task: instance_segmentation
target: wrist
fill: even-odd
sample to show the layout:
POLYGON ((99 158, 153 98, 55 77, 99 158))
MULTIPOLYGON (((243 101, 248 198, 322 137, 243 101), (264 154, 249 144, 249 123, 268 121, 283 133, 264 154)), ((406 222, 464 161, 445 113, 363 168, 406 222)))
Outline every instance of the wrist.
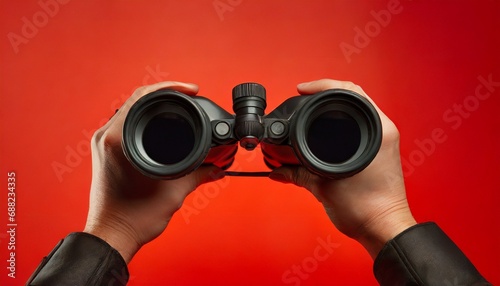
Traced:
POLYGON ((104 224, 92 222, 88 222, 83 232, 88 233, 97 237, 105 241, 120 254, 126 263, 128 264, 136 253, 138 252, 141 246, 134 238, 125 231, 118 226, 109 224, 104 224))
POLYGON ((368 225, 365 228, 362 235, 357 238, 358 242, 365 248, 374 260, 386 243, 407 229, 417 224, 410 211, 407 209, 404 210, 393 212, 374 220, 368 225))

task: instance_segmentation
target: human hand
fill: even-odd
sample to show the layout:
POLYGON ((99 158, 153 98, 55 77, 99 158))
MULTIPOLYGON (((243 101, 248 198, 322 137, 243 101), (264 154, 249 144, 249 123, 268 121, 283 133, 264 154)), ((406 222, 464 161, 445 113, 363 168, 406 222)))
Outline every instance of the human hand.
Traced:
POLYGON ((186 196, 201 184, 222 178, 225 174, 222 170, 214 166, 203 166, 186 176, 175 180, 156 180, 145 176, 135 169, 125 157, 122 147, 122 130, 125 118, 131 106, 141 97, 151 92, 161 89, 169 88, 194 96, 198 90, 198 85, 168 81, 138 88, 133 94, 109 121, 108 123, 96 131, 92 139, 92 179, 89 211, 84 231, 99 237, 106 241, 121 254, 127 264, 141 247, 162 233, 173 215, 181 206, 186 196))
POLYGON ((339 180, 334 180, 318 176, 311 173, 303 167, 283 167, 276 169, 271 173, 270 178, 285 183, 293 183, 309 190, 323 205, 330 218, 339 231, 360 242, 367 250, 374 259, 385 243, 409 227, 416 224, 408 205, 399 153, 399 133, 393 122, 383 113, 360 87, 350 82, 324 79, 307 83, 299 84, 297 88, 300 94, 312 94, 328 89, 339 88, 352 90, 366 97, 375 107, 382 121, 383 134, 382 145, 376 157, 366 169, 351 177, 339 180))

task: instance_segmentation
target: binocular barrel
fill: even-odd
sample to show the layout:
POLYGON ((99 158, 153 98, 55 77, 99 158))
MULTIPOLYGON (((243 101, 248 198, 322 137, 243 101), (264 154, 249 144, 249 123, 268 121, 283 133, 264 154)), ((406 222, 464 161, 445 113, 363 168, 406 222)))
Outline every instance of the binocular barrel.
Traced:
POLYGON ((233 162, 239 144, 247 150, 254 150, 260 143, 266 165, 271 169, 289 165, 302 165, 312 172, 321 176, 338 179, 351 176, 361 171, 370 164, 378 152, 382 138, 382 127, 377 111, 367 99, 353 91, 341 89, 333 89, 306 96, 295 96, 288 99, 265 116, 266 96, 264 87, 256 83, 245 83, 236 86, 233 90, 233 106, 234 114, 229 113, 207 98, 199 96, 189 96, 174 90, 159 90, 146 95, 137 101, 131 108, 124 122, 122 144, 125 155, 134 167, 147 176, 159 179, 175 179, 190 173, 203 164, 215 165, 223 169, 229 168, 233 162))

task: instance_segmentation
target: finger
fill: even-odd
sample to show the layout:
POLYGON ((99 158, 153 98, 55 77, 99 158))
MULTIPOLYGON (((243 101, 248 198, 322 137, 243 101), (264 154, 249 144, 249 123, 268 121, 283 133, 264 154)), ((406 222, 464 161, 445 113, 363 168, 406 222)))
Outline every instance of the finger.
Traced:
MULTIPOLYGON (((187 83, 175 81, 163 81, 165 82, 160 82, 150 85, 139 87, 125 103, 124 106, 130 106, 143 96, 152 92, 163 89, 172 89, 190 95, 194 95, 198 92, 199 88, 197 84, 191 83, 187 83)), ((123 109, 125 108, 120 108, 123 109)))
POLYGON ((199 86, 193 83, 189 83, 175 82, 175 84, 167 86, 168 87, 162 87, 154 90, 154 91, 162 89, 172 89, 183 93, 192 96, 197 94, 199 90, 199 86))
POLYGON ((193 95, 197 93, 199 89, 198 85, 197 85, 193 83, 187 83, 175 81, 162 81, 164 82, 159 82, 154 84, 141 87, 137 89, 134 93, 138 93, 139 97, 149 93, 162 89, 173 89, 179 91, 179 92, 188 93, 191 95, 193 95))
POLYGON ((213 166, 201 166, 196 170, 185 176, 178 179, 172 180, 164 180, 161 182, 164 186, 165 189, 175 188, 175 195, 177 200, 182 201, 192 192, 199 186, 206 183, 210 182, 215 181, 224 177, 225 172, 221 169, 217 167, 212 165, 213 166))
POLYGON ((311 94, 323 91, 325 90, 338 88, 351 90, 361 94, 364 96, 367 96, 365 92, 357 85, 351 82, 347 81, 342 81, 330 79, 321 79, 319 80, 302 83, 297 85, 297 89, 300 94, 311 94))
POLYGON ((186 83, 175 81, 165 81, 137 88, 131 96, 122 106, 106 125, 109 126, 106 128, 112 128, 112 126, 116 127, 116 130, 121 131, 122 126, 126 116, 132 105, 138 100, 142 97, 152 92, 163 89, 172 89, 190 95, 194 95, 198 92, 199 88, 197 84, 191 83, 186 83))
POLYGON ((127 113, 131 106, 142 97, 152 92, 163 89, 172 89, 190 95, 196 95, 199 89, 198 85, 191 83, 187 83, 175 81, 163 81, 150 85, 144 86, 137 88, 134 92, 128 99, 120 108, 117 112, 112 118, 118 118, 122 116, 127 113))
POLYGON ((353 83, 349 81, 342 81, 330 79, 323 79, 314 81, 302 83, 297 85, 297 89, 299 93, 303 95, 307 95, 317 93, 325 90, 338 88, 350 90, 355 92, 366 98, 375 108, 382 117, 386 117, 385 115, 372 99, 370 98, 360 86, 353 83))
POLYGON ((205 183, 212 182, 221 179, 225 176, 225 171, 215 166, 202 166, 199 168, 191 174, 193 177, 193 181, 196 187, 205 183))
POLYGON ((273 170, 269 176, 270 179, 280 182, 285 183, 292 183, 298 186, 303 187, 310 190, 313 189, 315 184, 316 184, 319 177, 311 173, 303 167, 298 166, 296 167, 281 167, 273 170))

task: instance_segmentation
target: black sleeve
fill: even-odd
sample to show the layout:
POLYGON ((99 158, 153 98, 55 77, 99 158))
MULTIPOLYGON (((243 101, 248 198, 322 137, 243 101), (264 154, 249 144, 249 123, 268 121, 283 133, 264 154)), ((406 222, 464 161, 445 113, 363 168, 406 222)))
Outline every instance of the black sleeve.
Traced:
POLYGON ((464 254, 442 230, 434 223, 425 223, 417 225, 406 230, 387 243, 378 255, 374 263, 374 273, 376 278, 381 285, 490 285, 481 275, 464 254))
POLYGON ((103 240, 87 233, 78 232, 69 234, 67 237, 60 241, 47 257, 44 257, 41 263, 29 279, 26 285, 49 285, 53 286, 62 285, 126 285, 128 281, 129 277, 127 266, 121 255, 107 243, 103 240))

